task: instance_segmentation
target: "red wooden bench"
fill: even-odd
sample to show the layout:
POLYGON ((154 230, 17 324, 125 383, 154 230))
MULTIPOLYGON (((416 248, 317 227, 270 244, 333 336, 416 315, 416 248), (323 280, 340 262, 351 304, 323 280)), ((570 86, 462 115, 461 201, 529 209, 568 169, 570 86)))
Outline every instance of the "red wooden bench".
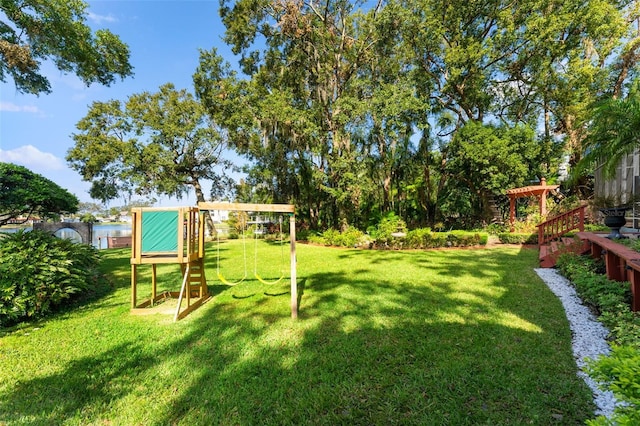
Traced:
POLYGON ((623 245, 597 234, 586 232, 578 232, 576 236, 586 243, 585 247, 590 253, 592 257, 597 259, 604 258, 606 270, 607 278, 616 281, 630 281, 632 296, 632 304, 631 309, 634 311, 640 311, 640 253, 629 248, 623 245))

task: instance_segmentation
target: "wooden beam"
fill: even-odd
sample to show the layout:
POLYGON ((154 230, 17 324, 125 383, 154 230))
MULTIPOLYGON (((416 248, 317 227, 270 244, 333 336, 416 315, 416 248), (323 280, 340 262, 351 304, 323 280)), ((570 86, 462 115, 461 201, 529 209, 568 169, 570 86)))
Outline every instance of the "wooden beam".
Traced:
POLYGON ((240 203, 210 202, 198 202, 198 208, 202 210, 240 211, 255 212, 294 213, 295 213, 295 206, 288 204, 262 204, 240 203))

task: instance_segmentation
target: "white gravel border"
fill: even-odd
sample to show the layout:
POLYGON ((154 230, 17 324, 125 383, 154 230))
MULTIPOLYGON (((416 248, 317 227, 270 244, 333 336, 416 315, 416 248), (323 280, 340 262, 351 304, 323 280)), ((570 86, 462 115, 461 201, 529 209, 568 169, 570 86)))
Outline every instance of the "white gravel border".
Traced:
POLYGON ((560 300, 564 308, 572 333, 572 343, 574 356, 579 369, 578 374, 592 390, 594 395, 594 401, 597 407, 595 414, 611 417, 617 402, 611 391, 603 391, 598 388, 595 381, 590 378, 585 371, 586 358, 594 359, 601 355, 610 354, 610 348, 606 340, 609 332, 595 317, 589 309, 583 305, 574 288, 568 280, 553 269, 543 268, 538 268, 534 270, 560 300))

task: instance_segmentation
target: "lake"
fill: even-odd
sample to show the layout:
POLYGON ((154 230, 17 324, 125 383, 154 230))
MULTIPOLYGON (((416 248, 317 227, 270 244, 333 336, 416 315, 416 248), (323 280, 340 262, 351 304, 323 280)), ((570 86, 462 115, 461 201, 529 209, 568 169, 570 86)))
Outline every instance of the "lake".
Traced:
MULTIPOLYGON (((121 236, 130 236, 132 231, 130 224, 102 224, 97 223, 93 225, 93 237, 92 246, 99 248, 107 248, 106 236, 110 236, 114 237, 121 236)), ((81 242, 79 234, 75 231, 70 229, 61 229, 54 234, 61 238, 70 239, 77 242, 81 242)), ((25 228, 0 228, 0 232, 11 233, 16 232, 21 229, 29 230, 33 229, 30 226, 25 228)))

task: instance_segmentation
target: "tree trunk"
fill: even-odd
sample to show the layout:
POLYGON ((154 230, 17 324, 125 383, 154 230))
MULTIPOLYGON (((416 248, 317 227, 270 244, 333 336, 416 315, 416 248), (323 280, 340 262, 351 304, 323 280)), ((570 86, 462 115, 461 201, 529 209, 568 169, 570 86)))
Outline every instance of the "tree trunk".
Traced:
MULTIPOLYGON (((217 231, 215 228, 210 212, 207 209, 204 213, 205 222, 210 236, 217 236, 217 231)), ((197 178, 193 178, 193 185, 195 190, 197 202, 206 202, 202 188, 197 178)))

